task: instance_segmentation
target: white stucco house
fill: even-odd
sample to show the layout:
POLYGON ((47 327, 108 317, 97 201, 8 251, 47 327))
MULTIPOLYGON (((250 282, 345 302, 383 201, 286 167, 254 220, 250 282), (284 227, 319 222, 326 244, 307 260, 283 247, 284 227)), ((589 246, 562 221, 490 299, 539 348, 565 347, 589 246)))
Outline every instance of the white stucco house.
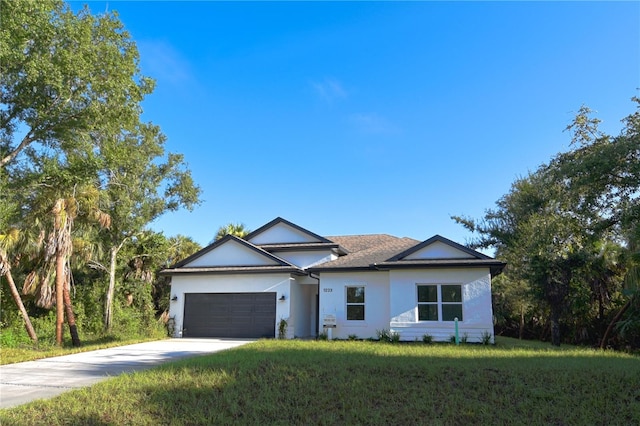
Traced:
POLYGON ((454 318, 458 319, 459 334, 467 336, 469 342, 481 341, 483 334, 490 333, 493 342, 493 320, 491 296, 491 280, 506 266, 502 262, 437 235, 421 242, 410 238, 400 238, 384 234, 322 237, 282 218, 277 218, 247 235, 244 239, 228 235, 161 272, 171 277, 170 317, 175 321, 175 337, 277 337, 280 320, 286 320, 286 338, 312 337, 329 330, 332 337, 344 339, 354 335, 360 338, 377 337, 377 331, 385 329, 399 334, 401 340, 420 340, 426 333, 438 341, 448 341, 454 332, 454 318))

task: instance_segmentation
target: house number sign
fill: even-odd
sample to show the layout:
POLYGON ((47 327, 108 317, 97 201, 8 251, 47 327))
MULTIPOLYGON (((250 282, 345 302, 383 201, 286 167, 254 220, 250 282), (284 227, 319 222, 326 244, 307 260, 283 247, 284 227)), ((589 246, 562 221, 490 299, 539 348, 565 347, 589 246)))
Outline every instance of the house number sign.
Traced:
POLYGON ((323 288, 323 292, 329 293, 333 291, 333 289, 331 288, 323 288))

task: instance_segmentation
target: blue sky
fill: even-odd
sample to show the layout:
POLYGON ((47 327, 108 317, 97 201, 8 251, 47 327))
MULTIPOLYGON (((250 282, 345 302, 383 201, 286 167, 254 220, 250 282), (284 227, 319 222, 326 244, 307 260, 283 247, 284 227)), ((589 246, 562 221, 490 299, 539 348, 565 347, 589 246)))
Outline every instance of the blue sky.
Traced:
POLYGON ((464 244, 472 236, 449 216, 462 215, 478 218, 508 191, 512 182, 569 147, 570 134, 563 131, 583 103, 596 111, 604 130, 617 135, 622 119, 636 108, 630 100, 640 89, 640 2, 233 2, 98 2, 88 3, 94 13, 115 9, 140 49, 142 73, 157 80, 156 91, 144 101, 144 119, 159 124, 168 138, 167 150, 184 154, 197 184, 201 186, 203 203, 192 212, 182 211, 165 215, 151 226, 169 236, 179 234, 190 236, 203 245, 210 241, 220 225, 240 221, 253 230, 279 215, 320 235, 384 233, 424 240, 437 233, 464 244))

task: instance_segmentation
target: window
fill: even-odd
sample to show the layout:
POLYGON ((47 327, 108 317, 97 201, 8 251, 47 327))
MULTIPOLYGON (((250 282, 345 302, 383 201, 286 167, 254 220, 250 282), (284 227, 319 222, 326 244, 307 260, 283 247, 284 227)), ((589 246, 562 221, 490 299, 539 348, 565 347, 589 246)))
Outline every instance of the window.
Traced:
POLYGON ((418 315, 418 321, 453 321, 457 317, 459 321, 463 321, 462 310, 462 298, 461 285, 417 285, 418 315))
POLYGON ((365 286, 354 286, 352 287, 347 287, 346 307, 347 311, 347 320, 365 320, 365 286))

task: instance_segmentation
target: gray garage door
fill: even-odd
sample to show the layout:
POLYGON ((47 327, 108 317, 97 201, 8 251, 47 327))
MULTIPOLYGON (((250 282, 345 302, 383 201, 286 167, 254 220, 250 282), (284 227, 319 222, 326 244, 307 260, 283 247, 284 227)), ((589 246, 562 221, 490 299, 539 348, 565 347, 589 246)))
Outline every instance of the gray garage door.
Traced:
POLYGON ((248 338, 275 337, 276 297, 276 292, 272 293, 193 293, 185 294, 185 302, 183 336, 188 337, 227 337, 248 338))

